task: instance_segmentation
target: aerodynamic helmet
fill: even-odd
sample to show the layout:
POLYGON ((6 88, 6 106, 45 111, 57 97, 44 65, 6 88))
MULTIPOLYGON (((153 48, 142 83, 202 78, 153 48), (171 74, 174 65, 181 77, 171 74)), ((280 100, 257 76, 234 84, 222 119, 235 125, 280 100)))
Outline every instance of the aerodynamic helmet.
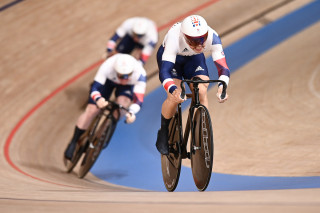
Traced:
POLYGON ((136 63, 136 59, 132 56, 127 54, 118 54, 118 58, 117 56, 114 66, 115 71, 116 70, 118 78, 123 79, 128 79, 129 77, 132 73, 134 69, 136 63))
POLYGON ((203 45, 204 43, 207 39, 208 35, 208 26, 206 20, 202 17, 198 15, 191 15, 184 19, 182 23, 181 24, 181 31, 183 34, 187 43, 191 46, 194 46, 203 45))
POLYGON ((139 19, 136 19, 133 25, 133 28, 132 29, 134 34, 140 37, 146 34, 148 27, 148 21, 146 19, 142 18, 137 18, 139 19))

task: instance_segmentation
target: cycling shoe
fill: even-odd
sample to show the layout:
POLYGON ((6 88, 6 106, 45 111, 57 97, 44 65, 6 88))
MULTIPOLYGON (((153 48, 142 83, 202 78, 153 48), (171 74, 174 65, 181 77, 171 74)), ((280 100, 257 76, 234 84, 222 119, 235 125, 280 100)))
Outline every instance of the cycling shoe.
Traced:
POLYGON ((169 153, 168 135, 168 131, 167 131, 160 129, 158 132, 157 138, 156 145, 157 150, 163 155, 168 155, 169 153))
POLYGON ((64 155, 66 159, 71 160, 73 156, 74 151, 76 147, 76 143, 70 143, 65 151, 64 155))

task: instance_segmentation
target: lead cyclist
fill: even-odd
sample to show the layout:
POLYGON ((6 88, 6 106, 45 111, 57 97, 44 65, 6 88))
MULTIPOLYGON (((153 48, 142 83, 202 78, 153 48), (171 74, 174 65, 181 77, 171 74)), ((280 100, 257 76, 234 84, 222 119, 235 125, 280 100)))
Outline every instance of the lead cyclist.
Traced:
MULTIPOLYGON (((184 19, 181 23, 177 23, 172 26, 166 35, 162 44, 159 48, 157 54, 157 61, 159 69, 159 78, 163 86, 167 93, 167 99, 162 103, 161 118, 161 127, 158 132, 156 144, 156 148, 162 155, 169 155, 168 134, 168 127, 170 122, 176 111, 177 105, 185 100, 180 97, 181 91, 180 84, 182 79, 191 79, 194 77, 198 77, 204 80, 209 80, 208 70, 205 57, 203 52, 210 52, 215 65, 217 67, 219 79, 223 81, 228 85, 230 75, 230 71, 227 65, 220 37, 215 30, 208 26, 206 20, 202 17, 198 15, 191 15, 184 19)), ((200 103, 208 108, 208 103, 207 94, 208 84, 199 84, 199 93, 200 103)), ((218 86, 217 97, 219 102, 222 103, 228 99, 228 94, 226 94, 225 98, 221 100, 222 87, 223 89, 221 82, 218 86)))

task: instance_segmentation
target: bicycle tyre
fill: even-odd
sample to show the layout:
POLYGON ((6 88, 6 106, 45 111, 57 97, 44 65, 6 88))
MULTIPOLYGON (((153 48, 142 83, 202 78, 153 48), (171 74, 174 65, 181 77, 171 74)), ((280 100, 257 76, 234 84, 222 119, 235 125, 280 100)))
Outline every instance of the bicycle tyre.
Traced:
POLYGON ((161 155, 161 162, 163 181, 167 190, 172 193, 176 188, 177 187, 180 175, 181 167, 181 150, 180 146, 181 138, 178 121, 178 116, 176 112, 176 115, 172 119, 169 125, 169 155, 161 155))
POLYGON ((195 184, 199 191, 204 191, 207 187, 210 181, 212 170, 214 150, 214 146, 212 128, 211 119, 208 111, 206 107, 202 105, 200 105, 195 112, 193 122, 194 144, 191 141, 190 145, 191 165, 193 177, 195 184))
POLYGON ((99 128, 97 128, 91 141, 89 141, 89 144, 84 157, 80 166, 80 167, 78 175, 79 178, 84 178, 86 175, 90 170, 98 158, 102 149, 103 149, 103 145, 107 142, 108 144, 110 140, 115 128, 116 123, 112 122, 112 120, 110 119, 105 119, 99 128))

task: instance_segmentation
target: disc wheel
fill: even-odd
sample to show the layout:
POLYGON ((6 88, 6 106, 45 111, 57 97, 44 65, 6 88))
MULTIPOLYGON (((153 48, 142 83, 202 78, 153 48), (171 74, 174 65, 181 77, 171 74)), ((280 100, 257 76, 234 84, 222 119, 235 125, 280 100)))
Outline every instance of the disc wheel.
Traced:
POLYGON ((79 178, 84 178, 85 176, 90 170, 96 161, 100 154, 100 153, 103 148, 104 144, 108 144, 110 140, 115 128, 114 123, 110 120, 112 119, 106 119, 102 124, 101 126, 97 128, 92 138, 89 142, 85 155, 81 163, 78 175, 79 178))
POLYGON ((164 183, 167 190, 171 192, 175 190, 178 184, 181 168, 181 163, 182 157, 181 159, 180 139, 179 124, 178 126, 177 114, 171 121, 169 125, 169 155, 161 155, 161 160, 162 174, 164 183))
POLYGON ((199 191, 204 191, 207 187, 210 181, 212 170, 213 158, 214 152, 214 148, 212 128, 210 116, 208 111, 206 107, 200 106, 196 111, 194 115, 193 123, 194 143, 191 142, 190 145, 191 165, 193 177, 195 184, 199 191))

